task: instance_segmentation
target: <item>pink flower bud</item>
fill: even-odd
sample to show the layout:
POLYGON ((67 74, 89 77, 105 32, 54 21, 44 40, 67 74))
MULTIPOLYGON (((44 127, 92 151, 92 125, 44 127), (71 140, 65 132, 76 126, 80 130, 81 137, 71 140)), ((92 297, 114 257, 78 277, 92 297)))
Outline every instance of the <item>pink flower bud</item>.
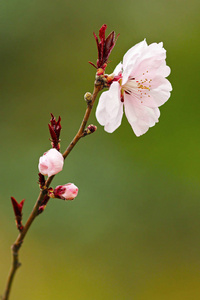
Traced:
POLYGON ((77 196, 78 192, 78 187, 73 184, 74 183, 67 183, 69 184, 61 185, 57 186, 54 190, 54 195, 57 199, 58 198, 65 200, 72 200, 77 196))
POLYGON ((38 169, 39 167, 39 172, 44 175, 48 175, 48 177, 49 177, 56 174, 62 170, 63 168, 64 163, 64 159, 62 155, 59 151, 54 148, 53 148, 48 151, 44 153, 44 155, 40 157, 39 162, 38 169))

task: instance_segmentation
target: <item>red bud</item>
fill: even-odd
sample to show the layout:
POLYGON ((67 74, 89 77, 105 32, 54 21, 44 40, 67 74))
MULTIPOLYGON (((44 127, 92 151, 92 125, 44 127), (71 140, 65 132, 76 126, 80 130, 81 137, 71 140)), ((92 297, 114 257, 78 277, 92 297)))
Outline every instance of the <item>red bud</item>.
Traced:
POLYGON ((96 67, 93 63, 89 62, 92 65, 97 69, 102 68, 104 71, 107 65, 109 56, 112 50, 115 45, 117 39, 119 34, 115 40, 115 32, 113 31, 109 34, 107 38, 105 38, 105 32, 107 28, 107 25, 105 24, 100 28, 99 32, 99 36, 100 40, 98 38, 95 33, 93 33, 97 44, 98 54, 97 65, 96 67))
POLYGON ((15 216, 16 224, 19 231, 22 231, 23 230, 22 219, 22 210, 24 203, 25 199, 23 199, 19 204, 14 197, 11 197, 11 200, 15 216))
POLYGON ((52 147, 57 149, 59 152, 60 148, 60 144, 59 146, 60 141, 59 136, 60 138, 60 132, 62 128, 60 122, 61 122, 61 118, 59 115, 58 120, 57 122, 53 114, 51 112, 51 117, 50 124, 48 124, 49 129, 51 137, 52 145, 52 147))

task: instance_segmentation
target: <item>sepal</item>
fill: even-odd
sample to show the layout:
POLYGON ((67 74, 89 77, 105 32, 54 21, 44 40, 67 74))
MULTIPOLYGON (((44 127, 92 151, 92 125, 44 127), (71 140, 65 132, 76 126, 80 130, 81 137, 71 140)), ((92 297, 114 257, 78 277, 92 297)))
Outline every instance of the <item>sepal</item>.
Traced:
POLYGON ((11 200, 15 216, 16 225, 19 231, 22 231, 23 230, 22 219, 22 211, 25 199, 23 199, 19 204, 14 197, 11 197, 11 200))
POLYGON ((39 173, 38 172, 39 179, 39 183, 38 181, 40 188, 41 189, 45 189, 46 188, 45 183, 45 178, 43 174, 39 173))
POLYGON ((38 215, 42 213, 46 207, 47 204, 50 198, 48 195, 45 195, 43 200, 40 206, 39 206, 37 214, 38 214, 38 215))
POLYGON ((100 68, 104 70, 105 70, 106 67, 108 63, 108 59, 110 54, 112 50, 115 45, 117 39, 119 35, 119 33, 115 39, 115 32, 113 31, 109 34, 107 38, 105 38, 105 32, 107 28, 107 24, 103 24, 99 31, 99 38, 97 37, 95 33, 93 33, 94 36, 96 41, 98 53, 98 57, 96 65, 94 63, 90 62, 89 63, 93 66, 98 69, 100 68))
POLYGON ((52 113, 51 112, 51 117, 50 124, 48 124, 49 130, 51 137, 51 141, 52 147, 57 149, 59 152, 60 148, 60 141, 59 136, 60 138, 60 132, 62 128, 61 125, 61 118, 59 115, 57 122, 56 119, 52 113))

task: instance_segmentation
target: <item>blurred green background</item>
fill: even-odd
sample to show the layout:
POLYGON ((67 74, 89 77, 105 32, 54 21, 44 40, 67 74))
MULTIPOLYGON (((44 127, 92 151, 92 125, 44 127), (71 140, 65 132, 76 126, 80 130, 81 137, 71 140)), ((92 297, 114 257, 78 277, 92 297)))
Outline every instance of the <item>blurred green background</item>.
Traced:
POLYGON ((126 51, 135 44, 146 38, 148 43, 163 41, 167 54, 167 64, 173 69, 169 79, 172 83, 173 89, 171 98, 161 109, 160 122, 139 139, 135 136, 125 117, 121 127, 112 134, 107 134, 95 119, 94 110, 89 122, 99 126, 96 133, 80 141, 66 161, 64 171, 56 176, 52 186, 73 182, 79 187, 79 194, 76 200, 71 202, 52 200, 45 211, 33 225, 20 252, 21 267, 17 272, 10 299, 21 300, 49 299, 94 300, 200 300, 200 190, 199 177, 200 161, 199 157, 200 139, 199 112, 200 107, 199 86, 199 62, 200 0, 100 1, 90 1, 2 0, 0 4, 1 24, 0 28, 1 42, 1 107, 0 111, 1 147, 0 232, 0 294, 3 290, 11 261, 10 248, 17 235, 10 199, 12 195, 19 201, 26 197, 24 209, 24 221, 28 216, 38 195, 37 175, 38 158, 50 148, 48 126, 50 112, 62 117, 62 152, 76 133, 85 110, 84 93, 93 90, 95 70, 87 61, 96 62, 97 54, 93 31, 97 33, 103 22, 108 25, 107 34, 113 30, 121 34, 111 55, 107 72, 111 73, 126 51))

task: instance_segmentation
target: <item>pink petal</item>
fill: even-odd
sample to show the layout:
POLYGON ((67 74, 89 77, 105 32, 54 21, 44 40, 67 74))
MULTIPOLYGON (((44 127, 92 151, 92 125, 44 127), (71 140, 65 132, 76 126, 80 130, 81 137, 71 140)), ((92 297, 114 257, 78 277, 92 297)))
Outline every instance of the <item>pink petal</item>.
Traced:
POLYGON ((160 75, 164 77, 168 77, 171 71, 170 67, 166 65, 166 61, 162 61, 164 62, 161 64, 159 69, 157 70, 156 75, 160 75))
POLYGON ((124 97, 125 114, 136 136, 139 136, 143 134, 148 131, 149 127, 156 125, 154 124, 158 122, 159 115, 160 117, 160 112, 158 108, 157 107, 153 108, 141 105, 141 103, 136 101, 131 95, 126 94, 124 97))
POLYGON ((123 112, 123 104, 120 99, 120 86, 118 82, 113 82, 109 90, 101 94, 98 105, 96 111, 96 117, 99 123, 104 126, 104 130, 110 133, 117 129, 120 126, 122 118, 123 112))
POLYGON ((143 50, 141 54, 141 58, 142 60, 150 58, 155 57, 158 59, 166 59, 166 51, 163 47, 163 43, 162 42, 160 43, 153 43, 149 45, 143 50))
POLYGON ((163 66, 164 59, 158 59, 155 57, 150 57, 152 58, 147 58, 137 63, 130 73, 130 77, 134 77, 138 80, 146 78, 148 79, 152 79, 158 74, 160 74, 161 70, 161 66, 163 66))
MULTIPOLYGON (((129 77, 133 77, 138 79, 136 80, 142 80, 145 78, 149 79, 153 79, 155 76, 160 75, 164 77, 168 76, 170 72, 170 68, 167 66, 165 61, 166 57, 166 50, 162 47, 163 45, 162 43, 156 44, 158 43, 154 43, 152 44, 151 44, 145 48, 143 48, 133 66, 131 72, 130 71, 130 64, 128 67, 128 71, 129 77)), ((127 71, 125 70, 124 63, 123 65, 125 76, 125 78, 123 73, 124 80, 123 78, 123 84, 128 80, 127 75, 127 71)))
POLYGON ((41 157, 40 156, 39 162, 38 169, 39 167, 39 172, 44 175, 48 175, 48 177, 49 177, 56 174, 62 170, 64 163, 64 159, 62 155, 59 151, 54 148, 53 148, 48 151, 41 157))
POLYGON ((144 49, 146 49, 148 46, 146 42, 146 40, 143 41, 137 44, 131 48, 127 51, 123 58, 123 74, 122 85, 124 85, 127 81, 129 77, 132 70, 133 70, 137 60, 138 60, 142 53, 144 49))
POLYGON ((154 108, 163 105, 169 98, 171 94, 170 92, 172 89, 171 83, 165 78, 159 77, 160 78, 155 78, 152 82, 152 86, 150 91, 145 95, 143 92, 142 99, 142 105, 154 108))
POLYGON ((139 43, 135 45, 126 52, 123 58, 123 64, 124 70, 131 62, 131 64, 135 63, 136 59, 140 56, 142 51, 148 47, 147 42, 146 44, 146 40, 144 40, 139 43))
POLYGON ((116 76, 117 75, 121 72, 122 72, 122 66, 123 68, 121 61, 116 67, 113 72, 116 76))

